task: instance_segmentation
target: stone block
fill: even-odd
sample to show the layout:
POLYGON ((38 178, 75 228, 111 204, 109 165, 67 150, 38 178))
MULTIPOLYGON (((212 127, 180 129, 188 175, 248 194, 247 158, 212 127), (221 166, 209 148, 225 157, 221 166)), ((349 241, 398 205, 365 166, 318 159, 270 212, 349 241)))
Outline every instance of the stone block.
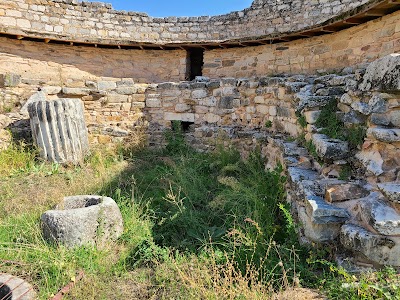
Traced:
POLYGON ((129 97, 127 96, 129 95, 114 94, 110 94, 106 96, 107 102, 108 103, 123 103, 128 102, 129 97))
POLYGON ((221 119, 221 117, 217 115, 211 113, 207 113, 206 115, 205 113, 204 119, 206 122, 211 123, 216 123, 220 121, 221 119))
POLYGON ((394 128, 369 128, 367 131, 367 136, 371 137, 379 141, 388 143, 399 142, 400 142, 400 129, 394 128))
POLYGON ((164 119, 170 121, 179 121, 190 122, 194 122, 195 118, 195 114, 193 113, 175 113, 167 112, 165 113, 164 114, 164 119))
POLYGON ((387 199, 394 203, 400 204, 400 183, 398 182, 389 182, 387 183, 382 183, 378 184, 378 187, 381 192, 387 197, 387 199))
POLYGON ((347 184, 342 184, 330 186, 327 187, 325 195, 325 199, 329 202, 334 202, 343 201, 362 198, 368 196, 369 192, 365 189, 359 185, 354 183, 345 183, 347 184))
POLYGON ((103 245, 115 240, 123 233, 123 220, 119 209, 114 200, 108 197, 87 195, 79 196, 65 197, 62 203, 57 206, 55 210, 51 210, 44 213, 41 217, 41 225, 44 238, 49 241, 57 244, 61 244, 67 247, 76 247, 86 245, 103 245))
POLYGON ((313 242, 320 243, 330 242, 336 239, 339 235, 341 227, 341 223, 325 224, 320 224, 313 222, 311 218, 307 213, 305 207, 298 207, 298 214, 300 222, 301 222, 303 231, 306 238, 313 242))
POLYGON ((369 65, 367 69, 362 83, 359 88, 363 91, 400 91, 400 54, 395 53, 386 56, 373 62, 369 65))
POLYGON ((313 195, 308 195, 305 199, 306 210, 308 215, 311 217, 312 222, 319 224, 343 223, 350 217, 346 209, 336 207, 328 203, 321 197, 313 195))
POLYGON ((336 139, 332 139, 322 134, 314 134, 312 137, 312 141, 316 148, 317 153, 319 157, 323 159, 330 160, 339 160, 345 158, 348 154, 349 151, 348 142, 343 141, 336 139))
POLYGON ((371 226, 380 234, 385 235, 400 235, 400 216, 397 211, 383 202, 380 198, 378 193, 375 193, 376 195, 370 197, 360 202, 360 215, 362 220, 367 224, 371 226))
POLYGON ((117 85, 116 82, 112 81, 98 81, 97 86, 98 86, 98 90, 103 91, 111 90, 116 89, 117 85))
POLYGON ((203 89, 198 89, 200 90, 196 90, 192 91, 192 98, 195 99, 202 99, 207 97, 207 91, 203 89))
POLYGON ((187 104, 181 103, 179 103, 175 105, 175 111, 178 112, 186 112, 190 110, 191 110, 191 106, 187 104))
POLYGON ((162 104, 160 99, 152 98, 148 98, 150 99, 146 99, 146 107, 153 108, 157 108, 162 107, 162 104))
POLYGON ((321 111, 319 110, 315 111, 308 111, 304 113, 304 117, 305 117, 307 123, 310 124, 315 124, 317 121, 321 113, 321 111))
POLYGON ((366 169, 377 176, 381 175, 383 172, 383 168, 382 170, 383 164, 383 160, 381 154, 377 151, 363 151, 356 153, 355 157, 363 164, 366 169))
POLYGON ((46 87, 42 87, 41 90, 47 95, 55 95, 61 92, 62 90, 63 89, 59 86, 44 86, 46 87))
POLYGON ((116 91, 118 94, 129 95, 135 94, 137 92, 137 88, 133 86, 120 86, 116 88, 116 91))
POLYGON ((359 253, 371 261, 378 264, 383 265, 400 266, 400 237, 389 237, 373 233, 359 226, 351 224, 347 224, 342 226, 340 234, 340 242, 345 248, 354 252, 359 253))
POLYGON ((18 86, 21 82, 21 76, 17 74, 11 73, 7 73, 5 74, 0 74, 0 87, 14 87, 18 86))
POLYGON ((74 88, 64 87, 62 88, 62 92, 64 95, 71 96, 82 96, 89 95, 91 91, 89 88, 74 88))

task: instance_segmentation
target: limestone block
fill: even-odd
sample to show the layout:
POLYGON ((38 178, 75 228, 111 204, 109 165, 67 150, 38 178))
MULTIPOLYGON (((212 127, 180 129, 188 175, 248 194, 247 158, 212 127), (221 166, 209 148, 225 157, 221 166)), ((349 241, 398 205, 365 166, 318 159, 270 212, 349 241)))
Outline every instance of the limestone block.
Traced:
POLYGON ((116 90, 116 91, 118 94, 129 95, 135 94, 137 92, 137 88, 133 86, 119 86, 116 90))
POLYGON ((400 54, 396 53, 386 56, 371 63, 368 67, 364 76, 364 79, 362 83, 359 88, 363 91, 369 91, 373 90, 384 91, 396 91, 400 90, 400 54))
POLYGON ((383 172, 383 168, 382 170, 383 164, 383 160, 381 154, 377 151, 362 151, 357 153, 356 153, 355 157, 362 163, 367 170, 371 172, 377 176, 381 175, 383 172))
POLYGON ((305 201, 306 209, 307 213, 311 218, 312 222, 318 224, 344 223, 349 217, 349 215, 346 209, 340 208, 327 203, 323 198, 316 196, 309 195, 311 196, 306 196, 305 201))
POLYGON ((29 104, 28 109, 33 138, 40 150, 41 157, 52 162, 65 163, 72 163, 77 164, 82 162, 89 150, 88 135, 83 112, 83 103, 78 99, 60 99, 53 101, 37 101, 29 104))
POLYGON ((299 101, 298 102, 296 110, 299 112, 311 110, 325 106, 327 104, 335 98, 331 96, 316 96, 300 93, 299 93, 295 95, 295 100, 299 101))
POLYGON ((20 111, 23 114, 27 114, 28 112, 28 106, 32 103, 39 101, 45 101, 47 100, 46 95, 43 91, 38 91, 28 98, 27 102, 23 105, 20 111))
POLYGON ((63 94, 71 96, 80 96, 89 95, 91 91, 90 89, 86 88, 75 88, 63 87, 62 92, 63 94))
POLYGON ((217 115, 211 113, 207 113, 206 115, 205 113, 204 119, 206 122, 211 123, 216 123, 220 121, 221 119, 221 117, 217 115))
POLYGON ((304 230, 304 234, 306 238, 307 238, 313 242, 320 243, 329 242, 335 240, 339 236, 341 225, 340 223, 326 224, 320 224, 313 222, 311 218, 307 213, 305 207, 299 207, 298 212, 299 219, 302 225, 302 229, 304 230))
POLYGON ((368 198, 360 202, 360 215, 363 221, 373 227, 379 234, 386 235, 400 235, 400 216, 397 211, 383 202, 380 198, 379 194, 372 197, 368 197, 368 198))
POLYGON ((103 91, 111 90, 116 89, 117 85, 116 82, 112 81, 98 81, 98 90, 103 91))
POLYGON ((207 97, 207 91, 203 89, 200 89, 192 91, 192 98, 195 99, 201 99, 207 97))
POLYGON ((43 86, 41 90, 47 95, 54 95, 59 94, 62 90, 63 89, 59 86, 45 86, 44 88, 43 86))
POLYGON ((357 253, 360 253, 370 260, 381 265, 400 266, 400 237, 389 237, 372 233, 359 226, 351 224, 347 224, 342 226, 340 234, 340 243, 347 249, 357 253))
POLYGON ((399 142, 400 140, 400 129, 390 128, 392 129, 384 128, 369 128, 367 131, 367 136, 372 137, 379 141, 389 143, 395 142, 399 142))
POLYGON ((378 184, 378 187, 381 192, 392 202, 396 203, 400 203, 400 183, 396 182, 390 182, 386 183, 382 183, 378 184))
POLYGON ((331 139, 325 135, 321 134, 314 134, 312 137, 313 144, 315 145, 317 153, 321 158, 329 160, 339 160, 347 156, 349 151, 348 142, 343 141, 335 139, 331 139))
POLYGON ((177 112, 185 112, 191 110, 191 106, 187 104, 182 103, 178 103, 177 105, 176 103, 175 110, 177 112))
POLYGON ((79 196, 65 197, 63 201, 53 210, 45 212, 41 217, 41 225, 44 238, 50 242, 64 245, 67 247, 75 247, 85 245, 103 245, 115 240, 123 233, 123 220, 119 209, 114 200, 108 197, 87 195, 79 196))
POLYGON ((319 110, 315 111, 308 111, 304 113, 304 117, 305 117, 307 123, 310 124, 315 124, 319 117, 321 113, 321 111, 319 110))
POLYGON ((190 122, 194 122, 195 118, 195 114, 193 113, 175 113, 167 112, 165 113, 164 114, 164 119, 170 121, 179 121, 190 122))
POLYGON ((362 198, 368 196, 369 192, 365 189, 359 185, 354 183, 345 183, 347 184, 343 184, 328 186, 326 190, 325 198, 328 202, 332 202, 343 201, 362 198))
POLYGON ((11 73, 7 73, 5 74, 0 74, 0 87, 14 87, 18 86, 21 82, 21 76, 17 74, 11 73))
POLYGON ((128 95, 114 94, 110 94, 106 96, 106 102, 109 103, 123 103, 128 102, 129 97, 128 95))

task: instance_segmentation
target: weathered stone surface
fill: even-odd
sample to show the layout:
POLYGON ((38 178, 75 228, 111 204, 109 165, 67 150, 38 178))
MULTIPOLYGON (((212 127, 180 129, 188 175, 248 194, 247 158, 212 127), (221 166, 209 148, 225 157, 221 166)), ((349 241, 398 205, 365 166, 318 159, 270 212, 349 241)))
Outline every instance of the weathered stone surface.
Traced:
POLYGON ((288 174, 289 180, 295 184, 297 184, 302 181, 305 180, 314 180, 318 177, 318 173, 314 171, 295 167, 289 167, 288 170, 288 174))
POLYGON ((358 152, 355 156, 364 166, 367 170, 371 172, 377 176, 381 175, 383 172, 383 168, 382 170, 383 164, 383 160, 381 154, 377 151, 360 151, 362 152, 358 152))
POLYGON ((364 76, 364 82, 360 85, 360 89, 364 91, 376 90, 381 91, 396 91, 400 90, 400 54, 396 53, 386 56, 371 63, 368 67, 364 76))
POLYGON ((382 183, 378 184, 378 187, 383 194, 391 201, 395 203, 400 203, 400 183, 398 182, 391 182, 387 183, 382 183))
POLYGON ((83 196, 74 196, 64 198, 63 202, 58 205, 55 210, 51 210, 44 213, 41 217, 41 224, 44 238, 50 242, 64 245, 67 247, 73 247, 85 245, 102 245, 115 240, 123 233, 123 220, 119 209, 114 200, 108 197, 85 195, 83 196))
POLYGON ((55 95, 61 92, 62 90, 63 89, 59 86, 46 86, 40 89, 47 95, 55 95))
POLYGON ((354 183, 346 183, 348 184, 343 184, 328 186, 326 190, 325 197, 325 199, 329 202, 345 201, 348 200, 361 198, 366 197, 369 193, 369 191, 368 191, 359 185, 354 183))
POLYGON ((78 99, 61 99, 53 101, 37 101, 29 104, 28 108, 33 138, 40 150, 41 157, 52 162, 65 163, 72 163, 77 164, 82 162, 89 149, 88 134, 83 113, 83 107, 82 102, 78 99))
POLYGON ((313 144, 315 145, 317 153, 321 158, 329 160, 338 160, 344 158, 348 155, 349 148, 347 142, 335 139, 331 139, 325 135, 321 134, 314 134, 312 138, 313 144))
POLYGON ((346 209, 336 207, 327 203, 324 199, 318 196, 307 196, 305 200, 306 207, 307 213, 311 218, 312 222, 318 224, 343 223, 350 217, 346 209))
POLYGON ((164 113, 164 116, 165 120, 174 121, 175 121, 194 122, 195 118, 195 114, 191 113, 164 113))
POLYGON ((39 91, 35 93, 34 93, 27 101, 22 107, 20 111, 23 114, 27 114, 28 112, 28 106, 32 103, 40 101, 45 101, 47 100, 46 95, 43 91, 39 91))
POLYGON ((18 86, 21 82, 21 76, 17 74, 11 73, 7 73, 5 74, 0 74, 0 87, 14 87, 18 86))
POLYGON ((305 117, 307 123, 310 124, 315 124, 317 122, 319 115, 320 117, 321 111, 319 110, 317 111, 308 111, 304 113, 304 117, 305 117))
POLYGON ((386 235, 400 235, 400 216, 397 211, 383 202, 379 197, 379 194, 374 197, 370 197, 360 202, 360 214, 363 221, 373 227, 379 234, 386 235))
POLYGON ((360 253, 370 260, 381 265, 385 265, 400 266, 400 237, 388 237, 376 234, 374 234, 359 226, 350 224, 347 224, 342 226, 340 234, 340 242, 346 249, 360 253))
POLYGON ((111 90, 115 89, 117 87, 117 83, 113 81, 99 81, 97 85, 98 89, 98 90, 102 91, 111 90))
POLYGON ((37 296, 35 291, 32 285, 22 279, 9 274, 0 274, 0 299, 5 300, 36 300, 37 296))
POLYGON ((64 95, 75 96, 80 96, 89 95, 91 91, 90 89, 86 88, 74 88, 64 87, 63 89, 62 87, 62 92, 64 95))
POLYGON ((390 143, 395 142, 399 142, 400 140, 400 129, 394 128, 369 128, 367 132, 367 135, 372 137, 379 141, 384 142, 390 143))
POLYGON ((329 96, 317 96, 309 95, 301 93, 297 93, 295 97, 298 102, 298 104, 296 110, 300 112, 305 111, 311 110, 315 108, 319 108, 324 106, 334 99, 333 97, 329 96))
POLYGON ((336 223, 320 224, 313 222, 311 218, 307 213, 305 207, 298 207, 298 213, 299 219, 302 225, 302 227, 305 237, 313 242, 320 243, 329 242, 335 240, 339 236, 341 225, 340 223, 336 223))

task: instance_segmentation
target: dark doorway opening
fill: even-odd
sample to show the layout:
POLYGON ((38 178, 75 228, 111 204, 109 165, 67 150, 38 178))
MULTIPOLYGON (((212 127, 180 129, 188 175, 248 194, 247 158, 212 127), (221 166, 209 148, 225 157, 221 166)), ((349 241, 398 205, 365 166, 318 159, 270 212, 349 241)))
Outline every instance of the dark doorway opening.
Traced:
POLYGON ((5 284, 0 282, 0 299, 3 300, 11 300, 13 297, 11 289, 6 285, 5 284))
POLYGON ((192 81, 190 80, 194 80, 196 76, 202 76, 203 67, 204 61, 204 49, 200 48, 192 48, 187 50, 187 70, 186 79, 192 81))
POLYGON ((192 131, 193 129, 194 122, 180 121, 171 121, 171 125, 172 131, 177 132, 181 132, 186 133, 192 131))

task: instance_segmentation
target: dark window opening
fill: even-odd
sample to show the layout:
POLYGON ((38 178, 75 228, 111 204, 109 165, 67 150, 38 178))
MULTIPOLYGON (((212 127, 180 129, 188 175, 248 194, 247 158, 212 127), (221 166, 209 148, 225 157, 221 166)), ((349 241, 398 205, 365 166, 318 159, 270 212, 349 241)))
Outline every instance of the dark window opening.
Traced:
POLYGON ((196 76, 202 76, 203 67, 204 61, 204 50, 201 48, 193 48, 187 50, 187 70, 186 79, 192 81, 190 80, 194 80, 196 76))
POLYGON ((184 133, 192 131, 194 123, 195 122, 179 121, 171 121, 171 125, 172 131, 176 132, 180 132, 179 131, 184 133))

